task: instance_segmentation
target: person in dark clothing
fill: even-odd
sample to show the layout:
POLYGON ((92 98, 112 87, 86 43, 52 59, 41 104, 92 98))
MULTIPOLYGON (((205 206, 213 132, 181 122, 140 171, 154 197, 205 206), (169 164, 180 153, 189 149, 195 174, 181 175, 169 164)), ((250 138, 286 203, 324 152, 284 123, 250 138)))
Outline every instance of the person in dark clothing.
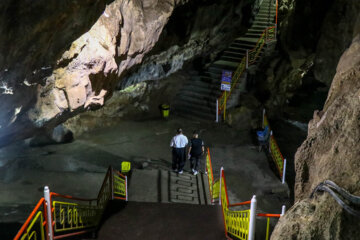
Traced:
POLYGON ((198 132, 194 130, 193 137, 190 141, 188 153, 189 158, 191 166, 192 171, 194 175, 197 175, 198 173, 199 162, 200 158, 204 153, 204 143, 198 136, 198 132))

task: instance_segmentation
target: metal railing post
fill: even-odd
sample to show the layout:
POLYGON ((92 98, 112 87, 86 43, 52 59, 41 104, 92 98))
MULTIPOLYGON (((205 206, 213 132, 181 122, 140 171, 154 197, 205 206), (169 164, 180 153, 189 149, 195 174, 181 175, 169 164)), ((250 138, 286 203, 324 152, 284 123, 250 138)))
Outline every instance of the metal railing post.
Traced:
POLYGON ((269 142, 269 153, 271 153, 271 141, 273 133, 273 131, 270 131, 269 142))
POLYGON ((286 183, 285 182, 286 167, 286 163, 287 163, 286 159, 284 159, 283 166, 282 180, 282 184, 286 183))
POLYGON ((284 204, 282 207, 282 211, 280 215, 281 217, 285 214, 286 208, 286 207, 284 204))
POLYGON ((265 125, 264 121, 265 117, 265 109, 263 109, 262 123, 262 128, 265 129, 265 125))
POLYGON ((250 216, 249 229, 248 240, 253 240, 255 239, 255 235, 256 219, 256 206, 257 204, 256 195, 253 195, 252 199, 251 199, 250 216))
POLYGON ((216 123, 220 122, 219 121, 219 116, 218 111, 219 113, 218 108, 219 104, 218 103, 218 99, 216 99, 216 123))
POLYGON ((53 236, 52 221, 51 201, 50 198, 50 191, 48 186, 45 186, 44 189, 44 197, 46 208, 46 214, 47 228, 48 226, 47 233, 47 239, 49 240, 53 240, 53 236))
POLYGON ((249 50, 246 50, 246 69, 248 69, 249 63, 249 50))
POLYGON ((221 196, 222 192, 221 194, 222 186, 222 177, 223 167, 221 167, 220 170, 220 175, 219 182, 220 180, 219 188, 220 186, 219 193, 219 205, 222 205, 221 200, 221 196))
POLYGON ((125 176, 125 181, 126 195, 126 201, 128 201, 128 185, 127 176, 125 176))

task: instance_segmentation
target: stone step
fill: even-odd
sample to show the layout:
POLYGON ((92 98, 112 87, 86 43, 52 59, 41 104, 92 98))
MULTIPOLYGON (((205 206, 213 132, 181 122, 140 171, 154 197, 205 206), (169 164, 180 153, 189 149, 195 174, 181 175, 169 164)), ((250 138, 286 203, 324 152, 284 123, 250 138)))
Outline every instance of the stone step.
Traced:
POLYGON ((269 12, 269 9, 260 9, 258 13, 256 14, 269 14, 276 15, 276 10, 270 10, 269 12))
POLYGON ((267 11, 262 11, 264 12, 258 13, 255 15, 255 19, 260 18, 269 18, 274 19, 276 15, 276 13, 274 13, 270 11, 271 12, 267 11))
POLYGON ((176 101, 180 104, 177 105, 183 105, 180 103, 190 103, 196 105, 202 106, 208 108, 215 108, 216 104, 216 100, 221 94, 220 88, 216 97, 216 95, 208 96, 200 94, 194 93, 196 92, 190 93, 188 93, 179 95, 176 101))
POLYGON ((265 25, 253 24, 251 28, 252 29, 260 30, 260 29, 264 31, 266 28, 270 27, 272 26, 265 25))
POLYGON ((245 37, 254 38, 260 38, 260 37, 262 33, 247 33, 246 32, 245 37))
MULTIPOLYGON (((217 88, 210 88, 195 86, 190 85, 183 88, 184 93, 186 91, 188 93, 196 93, 204 95, 213 95, 217 96, 217 88)), ((219 87, 220 89, 220 86, 219 87)))
POLYGON ((267 26, 268 27, 272 25, 275 25, 273 24, 269 21, 263 20, 254 20, 253 23, 253 25, 267 26))
POLYGON ((257 42, 249 42, 241 41, 237 41, 233 43, 232 43, 229 49, 236 50, 237 48, 248 49, 248 50, 253 49, 256 43, 257 42))
POLYGON ((243 57, 239 57, 229 56, 223 55, 223 56, 219 58, 222 60, 231 61, 235 61, 239 63, 240 63, 243 57))
POLYGON ((207 74, 203 74, 201 75, 200 76, 201 81, 207 83, 207 84, 216 86, 219 85, 220 87, 221 75, 212 76, 207 74))
POLYGON ((272 22, 273 24, 274 25, 275 25, 275 21, 274 17, 266 16, 257 16, 256 18, 255 16, 254 22, 259 21, 267 22, 271 24, 272 22))
POLYGON ((220 60, 215 62, 212 65, 212 66, 220 68, 226 70, 231 70, 236 69, 239 64, 239 62, 229 61, 220 60))
POLYGON ((190 173, 184 171, 184 172, 181 176, 166 169, 169 165, 163 166, 158 166, 151 163, 150 162, 149 169, 133 169, 132 172, 129 188, 129 201, 136 202, 154 202, 169 203, 174 202, 179 203, 198 204, 205 205, 210 203, 206 198, 206 190, 203 186, 208 186, 199 178, 202 178, 202 174, 197 174, 201 176, 195 176, 190 173), (163 168, 165 169, 156 169, 159 167, 163 168))
MULTIPOLYGON (((220 86, 221 78, 217 79, 209 79, 213 82, 206 82, 203 80, 195 81, 190 84, 189 84, 183 88, 185 90, 183 91, 192 92, 206 92, 206 95, 210 90, 210 94, 213 90, 215 90, 221 87, 220 86)), ((205 80, 205 75, 204 78, 205 80)))
POLYGON ((250 29, 249 28, 248 33, 257 33, 261 35, 264 31, 266 29, 250 29))
POLYGON ((194 106, 190 104, 182 103, 184 104, 174 106, 174 110, 176 114, 186 117, 191 118, 191 117, 208 121, 210 120, 211 121, 215 120, 215 117, 216 109, 209 109, 211 108, 206 109, 196 106, 194 106))

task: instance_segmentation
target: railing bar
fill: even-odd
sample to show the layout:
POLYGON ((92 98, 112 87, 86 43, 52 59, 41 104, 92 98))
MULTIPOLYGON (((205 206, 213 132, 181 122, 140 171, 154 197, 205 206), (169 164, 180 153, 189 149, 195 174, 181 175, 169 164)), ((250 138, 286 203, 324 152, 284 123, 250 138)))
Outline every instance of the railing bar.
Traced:
POLYGON ((59 197, 69 199, 81 201, 94 201, 98 200, 96 198, 92 199, 81 198, 75 197, 69 195, 65 195, 57 193, 51 192, 50 195, 55 197, 59 197))
POLYGON ((14 240, 18 240, 23 233, 34 216, 40 207, 43 202, 44 202, 44 198, 41 198, 29 216, 23 225, 18 232, 14 239, 14 240))
POLYGON ((72 236, 80 235, 90 232, 95 231, 95 228, 92 228, 92 229, 80 231, 81 232, 77 232, 66 234, 55 236, 54 235, 54 239, 60 239, 72 236))

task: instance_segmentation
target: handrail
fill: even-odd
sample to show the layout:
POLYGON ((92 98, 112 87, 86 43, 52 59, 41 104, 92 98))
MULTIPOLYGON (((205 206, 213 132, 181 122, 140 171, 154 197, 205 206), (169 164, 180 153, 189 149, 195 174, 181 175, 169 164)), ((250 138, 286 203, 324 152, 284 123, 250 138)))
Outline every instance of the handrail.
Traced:
POLYGON ((223 92, 217 100, 217 112, 216 116, 220 115, 223 110, 224 112, 224 121, 225 119, 225 113, 226 105, 227 101, 231 95, 232 91, 236 86, 243 73, 248 66, 255 62, 259 55, 264 45, 268 42, 276 39, 277 26, 278 10, 278 0, 276 0, 276 12, 275 25, 265 28, 254 47, 253 49, 247 51, 246 55, 241 59, 240 63, 234 73, 229 93, 223 92), (249 61, 249 55, 253 55, 251 54, 256 53, 252 61, 249 61), (270 34, 273 37, 269 37, 270 34))
POLYGON ((44 188, 44 196, 38 203, 16 235, 14 240, 24 240, 27 235, 30 240, 34 235, 38 239, 45 240, 45 231, 47 240, 64 238, 76 235, 84 234, 84 233, 95 230, 99 223, 102 215, 109 200, 118 199, 128 201, 127 182, 127 176, 125 176, 110 166, 108 169, 97 198, 93 199, 80 198, 53 192, 49 192, 48 186, 44 188), (29 231, 38 220, 39 218, 41 226, 39 234, 34 229, 29 236, 29 231), (64 199, 61 201, 53 201, 54 197, 64 199), (88 202, 88 204, 80 204, 79 202, 88 202), (39 209, 43 203, 43 210, 39 209), (48 219, 51 223, 48 227, 48 219), (47 210, 46 206, 48 206, 48 212, 47 210), (55 236, 52 234, 58 234, 55 236))
POLYGON ((212 163, 210 153, 210 151, 208 147, 207 150, 206 160, 205 167, 205 172, 207 175, 208 179, 209 191, 210 195, 211 203, 214 203, 217 198, 218 200, 219 194, 219 179, 217 179, 215 180, 213 173, 212 163))
POLYGON ((281 214, 270 214, 262 213, 258 213, 257 216, 264 217, 269 217, 280 218, 281 216, 281 214))
POLYGON ((276 11, 275 24, 277 25, 278 11, 278 0, 276 0, 276 11))
MULTIPOLYGON (((14 238, 14 240, 16 240, 20 239, 20 238, 28 226, 35 215, 38 211, 41 206, 42 205, 44 205, 44 197, 40 199, 33 210, 30 214, 28 218, 27 218, 25 222, 20 229, 14 238)), ((47 224, 46 220, 44 221, 43 221, 42 225, 47 224)), ((45 207, 43 206, 44 207, 45 210, 45 207)))
POLYGON ((254 195, 251 201, 247 201, 240 203, 233 204, 229 204, 229 200, 225 176, 223 167, 221 168, 220 189, 220 198, 221 198, 220 202, 222 206, 223 219, 224 221, 225 235, 227 239, 232 239, 230 235, 239 239, 246 240, 254 240, 255 232, 255 227, 256 205, 256 196, 254 195), (250 204, 250 209, 238 211, 229 210, 229 207, 234 206, 247 205, 250 204))
POLYGON ((98 200, 96 198, 92 199, 81 198, 75 197, 69 195, 65 195, 53 192, 50 193, 51 198, 52 196, 57 197, 59 197, 69 199, 80 201, 94 201, 98 200))
MULTIPOLYGON (((270 131, 269 142, 269 148, 268 150, 271 156, 271 157, 275 163, 277 169, 279 173, 279 175, 283 184, 285 183, 286 166, 287 162, 287 161, 283 156, 277 143, 273 135, 273 131, 272 130, 270 131)), ((263 110, 263 120, 262 124, 263 128, 268 127, 269 131, 271 129, 266 115, 266 112, 264 108, 263 110)))
POLYGON ((232 204, 229 204, 228 207, 232 207, 246 205, 251 204, 251 201, 246 201, 244 202, 232 204))

